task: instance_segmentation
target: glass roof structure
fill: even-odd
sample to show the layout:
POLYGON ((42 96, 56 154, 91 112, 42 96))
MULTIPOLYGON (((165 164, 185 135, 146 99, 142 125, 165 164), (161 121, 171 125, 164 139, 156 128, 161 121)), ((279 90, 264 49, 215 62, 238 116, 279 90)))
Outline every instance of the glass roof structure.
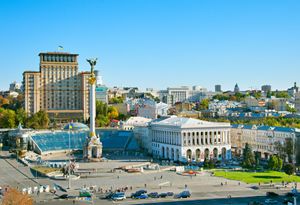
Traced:
MULTIPOLYGON (((37 153, 42 154, 48 152, 64 151, 69 149, 69 132, 70 134, 70 148, 73 150, 82 150, 85 143, 86 139, 89 135, 89 131, 56 131, 54 132, 38 132, 31 134, 31 141, 34 149, 37 153)), ((132 131, 114 130, 109 130, 97 129, 96 134, 100 136, 100 140, 102 143, 104 151, 112 151, 116 150, 123 151, 127 150, 130 151, 135 151, 139 150, 138 144, 134 136, 132 131)))

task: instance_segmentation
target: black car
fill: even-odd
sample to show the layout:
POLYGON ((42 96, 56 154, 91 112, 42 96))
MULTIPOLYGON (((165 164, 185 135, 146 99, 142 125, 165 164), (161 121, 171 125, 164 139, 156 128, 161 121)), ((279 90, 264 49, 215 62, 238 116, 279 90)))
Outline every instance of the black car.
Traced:
POLYGON ((159 196, 161 198, 166 198, 168 196, 167 193, 160 193, 159 196))
POLYGON ((148 197, 153 198, 159 198, 159 194, 156 192, 152 192, 148 194, 148 197))
POLYGON ((280 195, 274 192, 268 192, 267 191, 266 196, 271 197, 276 197, 280 195))
POLYGON ((173 196, 175 194, 172 192, 167 192, 167 196, 173 196))
POLYGON ((61 195, 57 198, 62 199, 67 199, 68 198, 68 194, 64 194, 62 195, 61 195))
POLYGON ((145 190, 140 190, 136 191, 136 192, 131 194, 131 198, 135 198, 143 194, 147 193, 147 191, 145 190))
POLYGON ((294 197, 296 195, 294 193, 290 192, 289 192, 285 195, 288 197, 294 197))
POLYGON ((184 191, 174 196, 176 198, 187 198, 191 197, 191 193, 188 191, 184 191))

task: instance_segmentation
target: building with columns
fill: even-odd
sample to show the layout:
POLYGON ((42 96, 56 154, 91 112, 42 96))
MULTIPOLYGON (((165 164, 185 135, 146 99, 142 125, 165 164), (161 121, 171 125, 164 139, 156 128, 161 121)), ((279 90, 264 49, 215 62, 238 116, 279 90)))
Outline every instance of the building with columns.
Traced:
POLYGON ((230 125, 229 123, 209 122, 191 118, 185 118, 174 116, 162 120, 158 119, 151 122, 149 126, 149 134, 152 140, 152 152, 153 156, 158 158, 184 162, 191 161, 196 161, 200 162, 206 159, 226 160, 231 158, 231 152, 230 125))

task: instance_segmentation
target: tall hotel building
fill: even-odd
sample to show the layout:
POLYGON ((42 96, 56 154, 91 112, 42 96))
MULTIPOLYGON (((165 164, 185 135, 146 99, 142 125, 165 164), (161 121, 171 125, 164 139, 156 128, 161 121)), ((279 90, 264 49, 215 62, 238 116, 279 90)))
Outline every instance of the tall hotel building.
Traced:
POLYGON ((31 115, 41 110, 46 111, 51 119, 55 119, 61 121, 68 121, 70 120, 81 121, 89 119, 89 88, 88 79, 91 72, 78 72, 78 54, 73 54, 62 52, 48 52, 39 54, 40 60, 39 71, 25 71, 23 74, 23 81, 25 102, 24 104, 26 112, 31 115))

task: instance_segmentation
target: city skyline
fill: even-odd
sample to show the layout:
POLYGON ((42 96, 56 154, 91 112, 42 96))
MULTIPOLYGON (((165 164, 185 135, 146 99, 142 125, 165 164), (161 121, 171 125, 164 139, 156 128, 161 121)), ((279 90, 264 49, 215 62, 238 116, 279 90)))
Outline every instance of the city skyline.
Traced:
POLYGON ((96 67, 100 72, 107 86, 137 86, 143 89, 149 87, 157 89, 185 85, 189 86, 198 85, 214 90, 216 84, 222 85, 222 90, 232 90, 237 82, 241 90, 261 87, 261 85, 270 84, 273 90, 291 88, 294 82, 298 82, 297 76, 300 72, 298 68, 300 64, 298 58, 300 43, 298 38, 300 21, 298 13, 300 3, 292 1, 287 2, 277 1, 253 1, 249 2, 231 1, 224 2, 220 1, 162 1, 92 1, 88 3, 81 1, 76 1, 71 4, 67 1, 8 1, 2 3, 0 10, 2 33, 0 54, 2 58, 0 65, 0 71, 6 75, 1 78, 0 89, 5 91, 12 81, 22 82, 22 73, 26 70, 38 70, 39 66, 38 53, 57 50, 58 46, 64 46, 63 52, 79 53, 79 71, 88 71, 88 65, 84 59, 91 57, 97 57, 101 60, 96 67))

